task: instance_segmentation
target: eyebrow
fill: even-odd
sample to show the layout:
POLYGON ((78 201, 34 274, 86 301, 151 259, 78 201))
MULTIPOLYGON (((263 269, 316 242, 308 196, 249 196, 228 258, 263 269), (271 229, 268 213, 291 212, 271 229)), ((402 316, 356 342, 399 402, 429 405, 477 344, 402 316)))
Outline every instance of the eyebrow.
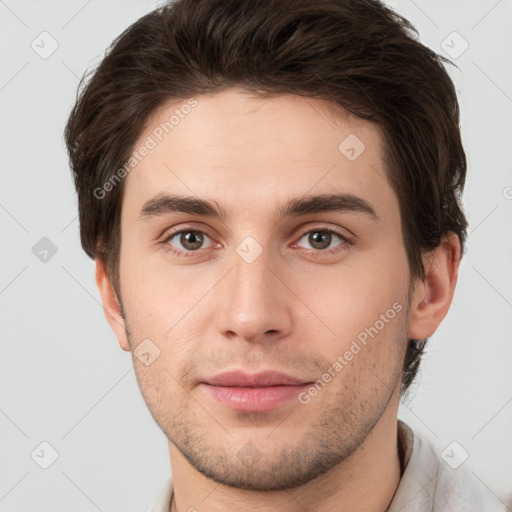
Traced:
MULTIPOLYGON (((341 194, 330 194, 310 195, 292 199, 277 208, 277 214, 280 220, 285 217, 327 212, 358 212, 366 214, 377 222, 379 218, 374 208, 367 200, 348 193, 341 194)), ((170 194, 158 194, 143 205, 140 215, 141 220, 170 213, 181 213, 192 214, 226 221, 229 216, 226 210, 215 201, 210 201, 192 196, 182 196, 170 194)))

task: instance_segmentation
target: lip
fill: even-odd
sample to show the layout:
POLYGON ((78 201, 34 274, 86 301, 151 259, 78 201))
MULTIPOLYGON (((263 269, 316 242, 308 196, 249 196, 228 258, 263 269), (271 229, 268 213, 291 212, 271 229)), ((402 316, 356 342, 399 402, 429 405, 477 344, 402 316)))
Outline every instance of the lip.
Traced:
POLYGON ((296 377, 291 376, 287 374, 275 371, 266 371, 255 374, 249 374, 242 371, 230 371, 208 378, 204 379, 204 383, 216 386, 239 387, 256 387, 298 385, 306 384, 307 382, 296 377))
POLYGON ((256 374, 249 374, 239 371, 223 373, 206 379, 200 384, 215 400, 232 409, 248 412, 265 412, 276 408, 296 397, 312 383, 283 373, 274 371, 267 371, 256 374))

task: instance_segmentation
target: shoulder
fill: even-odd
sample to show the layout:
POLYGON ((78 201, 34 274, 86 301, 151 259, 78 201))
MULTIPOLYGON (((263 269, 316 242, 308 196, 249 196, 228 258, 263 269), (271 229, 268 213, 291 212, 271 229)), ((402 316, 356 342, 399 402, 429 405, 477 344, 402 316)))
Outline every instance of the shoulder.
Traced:
POLYGON ((460 463, 464 457, 464 453, 457 453, 456 445, 451 449, 442 453, 430 440, 423 436, 413 432, 411 428, 399 419, 399 433, 404 441, 405 461, 406 467, 388 512, 483 512, 506 512, 510 510, 502 500, 492 492, 490 488, 476 476, 466 462, 460 463))
POLYGON ((173 494, 173 484, 172 479, 169 475, 161 488, 158 497, 153 506, 149 512, 169 512, 170 508, 171 498, 173 494))

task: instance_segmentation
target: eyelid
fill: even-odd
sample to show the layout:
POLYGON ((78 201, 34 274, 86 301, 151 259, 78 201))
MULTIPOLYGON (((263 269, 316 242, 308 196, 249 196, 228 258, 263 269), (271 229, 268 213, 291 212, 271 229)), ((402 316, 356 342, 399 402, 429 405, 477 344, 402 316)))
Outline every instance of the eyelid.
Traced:
POLYGON ((356 236, 349 230, 345 228, 338 227, 334 228, 335 227, 330 227, 324 224, 321 224, 316 226, 307 226, 300 230, 298 235, 295 236, 301 237, 305 234, 314 231, 324 231, 329 232, 335 234, 339 236, 345 240, 353 242, 356 240, 356 236))

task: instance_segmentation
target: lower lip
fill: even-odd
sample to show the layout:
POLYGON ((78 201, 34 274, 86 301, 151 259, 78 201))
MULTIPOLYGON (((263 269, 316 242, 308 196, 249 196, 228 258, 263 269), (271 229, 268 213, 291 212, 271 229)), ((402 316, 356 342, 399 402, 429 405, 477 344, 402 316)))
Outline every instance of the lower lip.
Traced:
POLYGON ((262 412, 274 409, 288 401, 294 398, 297 399, 299 393, 309 387, 309 384, 299 385, 285 385, 261 387, 232 387, 216 386, 203 383, 203 385, 214 398, 226 406, 236 410, 248 412, 262 412))

